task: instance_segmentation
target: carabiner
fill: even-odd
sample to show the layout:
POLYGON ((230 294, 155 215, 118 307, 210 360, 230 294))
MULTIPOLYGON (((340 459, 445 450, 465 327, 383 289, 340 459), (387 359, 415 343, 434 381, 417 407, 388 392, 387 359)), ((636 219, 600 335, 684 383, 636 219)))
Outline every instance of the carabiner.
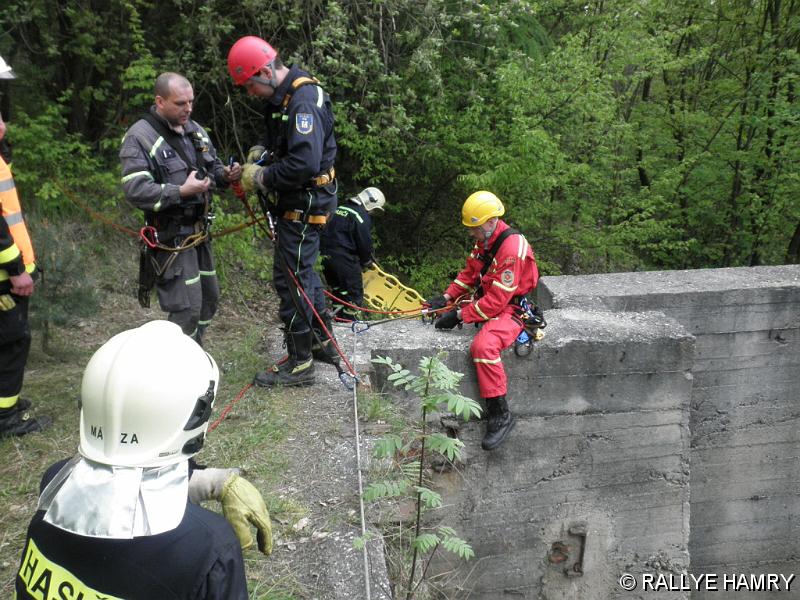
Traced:
POLYGON ((356 376, 343 371, 339 373, 339 378, 342 383, 348 391, 354 391, 356 385, 360 379, 356 376))
POLYGON ((351 331, 356 334, 365 332, 370 328, 370 324, 365 321, 354 320, 351 325, 351 331))
POLYGON ((145 226, 140 229, 139 236, 148 247, 152 249, 156 249, 158 245, 158 234, 156 228, 152 226, 145 226))

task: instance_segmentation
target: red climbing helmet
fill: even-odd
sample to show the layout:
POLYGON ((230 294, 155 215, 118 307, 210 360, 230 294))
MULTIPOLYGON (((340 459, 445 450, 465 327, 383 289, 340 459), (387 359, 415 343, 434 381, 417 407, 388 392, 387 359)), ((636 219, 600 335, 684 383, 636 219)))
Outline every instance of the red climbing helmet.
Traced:
POLYGON ((273 62, 277 55, 277 51, 267 42, 257 36, 245 36, 236 41, 229 51, 227 59, 228 70, 235 84, 242 85, 263 67, 273 62))

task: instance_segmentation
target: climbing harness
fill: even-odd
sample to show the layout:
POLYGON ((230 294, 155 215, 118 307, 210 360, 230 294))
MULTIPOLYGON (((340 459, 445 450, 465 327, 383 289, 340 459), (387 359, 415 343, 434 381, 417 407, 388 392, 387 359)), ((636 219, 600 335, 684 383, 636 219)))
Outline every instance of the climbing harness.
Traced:
MULTIPOLYGON (((310 329, 314 340, 322 346, 322 341, 300 304, 300 294, 310 308, 313 316, 339 356, 345 363, 347 370, 346 372, 338 361, 331 362, 337 371, 340 380, 347 390, 352 390, 358 382, 359 378, 354 368, 340 348, 334 337, 317 311, 294 273, 285 258, 281 255, 280 265, 287 275, 289 280, 294 288, 294 293, 290 294, 297 313, 303 317, 310 329)), ((267 225, 260 221, 258 222, 259 226, 273 243, 277 247, 277 237, 272 216, 265 206, 265 199, 259 191, 259 200, 266 217, 267 225)), ((242 200, 252 218, 254 214, 252 209, 246 199, 246 195, 242 189, 242 200)), ((275 250, 274 255, 276 259, 280 253, 275 250)))
POLYGON ((532 303, 525 297, 521 297, 516 304, 519 308, 518 313, 514 316, 522 323, 523 328, 514 343, 514 351, 517 356, 522 357, 526 357, 531 353, 533 342, 541 341, 544 337, 544 332, 542 331, 547 325, 543 312, 541 308, 532 303))

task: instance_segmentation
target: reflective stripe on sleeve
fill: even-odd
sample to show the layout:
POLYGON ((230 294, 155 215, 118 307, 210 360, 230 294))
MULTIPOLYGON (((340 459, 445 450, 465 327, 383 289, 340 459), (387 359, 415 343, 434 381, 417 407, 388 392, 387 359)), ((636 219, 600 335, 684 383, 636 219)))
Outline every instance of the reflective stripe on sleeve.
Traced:
POLYGON ((498 357, 497 359, 489 359, 473 358, 473 362, 475 363, 490 364, 497 364, 501 362, 501 358, 498 357))
POLYGON ((161 197, 154 205, 152 210, 155 212, 159 211, 162 206, 161 198, 163 198, 165 186, 165 184, 161 184, 161 197))
POLYGON ((6 192, 15 189, 15 183, 12 177, 4 180, 0 181, 0 192, 6 192))
POLYGON ((20 254, 20 249, 14 244, 4 250, 0 251, 0 264, 10 262, 16 259, 20 254))
POLYGON ((23 218, 21 210, 20 212, 10 213, 5 215, 5 219, 9 227, 11 227, 18 224, 23 223, 23 218))
POLYGON ((476 301, 473 305, 476 312, 485 320, 489 320, 489 317, 485 315, 476 301))
POLYGON ((151 180, 155 180, 153 176, 149 171, 137 171, 139 172, 134 172, 122 177, 122 184, 137 177, 142 177, 142 176, 146 177, 151 180))

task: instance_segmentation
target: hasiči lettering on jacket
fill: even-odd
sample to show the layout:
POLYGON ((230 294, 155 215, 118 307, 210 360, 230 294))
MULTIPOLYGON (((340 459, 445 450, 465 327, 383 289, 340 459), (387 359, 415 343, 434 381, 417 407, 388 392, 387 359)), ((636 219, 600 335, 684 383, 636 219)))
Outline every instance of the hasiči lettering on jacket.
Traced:
POLYGON ((20 572, 21 577, 26 587, 27 592, 32 596, 44 600, 124 600, 117 597, 101 593, 87 586, 70 572, 47 558, 41 552, 33 540, 29 538, 25 551, 25 555, 20 572))

